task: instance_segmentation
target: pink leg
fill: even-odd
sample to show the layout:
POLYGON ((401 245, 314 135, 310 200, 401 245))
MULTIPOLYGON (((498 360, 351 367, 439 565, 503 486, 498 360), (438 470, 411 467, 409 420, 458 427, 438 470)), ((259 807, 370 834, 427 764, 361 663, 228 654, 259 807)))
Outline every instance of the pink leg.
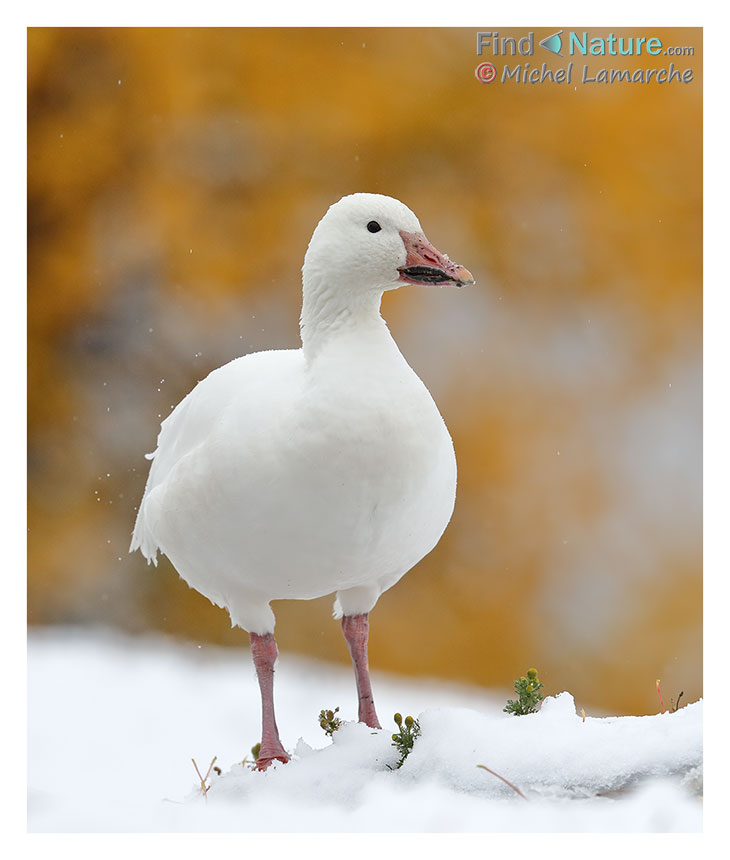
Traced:
POLYGON ((273 690, 274 665, 278 655, 277 648, 273 633, 262 635, 250 633, 251 649, 261 691, 262 705, 262 736, 260 752, 256 762, 256 769, 265 770, 275 759, 285 763, 289 761, 289 757, 281 744, 274 711, 273 690))
POLYGON ((354 666, 359 702, 359 720, 372 728, 381 728, 375 709, 369 673, 367 647, 369 626, 368 613, 353 615, 342 617, 342 628, 354 666))

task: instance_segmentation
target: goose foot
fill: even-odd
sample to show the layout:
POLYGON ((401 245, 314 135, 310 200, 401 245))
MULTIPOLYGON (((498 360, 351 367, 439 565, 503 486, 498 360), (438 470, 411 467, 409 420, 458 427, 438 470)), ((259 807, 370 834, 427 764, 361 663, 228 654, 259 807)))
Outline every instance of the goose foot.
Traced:
POLYGON ((254 769, 258 771, 264 771, 275 761, 279 761, 286 764, 290 761, 290 758, 282 748, 281 753, 278 753, 261 755, 257 758, 254 769))

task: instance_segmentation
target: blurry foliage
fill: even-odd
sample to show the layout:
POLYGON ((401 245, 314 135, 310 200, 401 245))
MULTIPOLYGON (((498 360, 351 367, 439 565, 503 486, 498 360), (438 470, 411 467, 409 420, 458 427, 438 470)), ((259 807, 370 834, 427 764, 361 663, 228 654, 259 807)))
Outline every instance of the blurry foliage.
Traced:
MULTIPOLYGON (((259 349, 297 346, 301 263, 312 229, 331 202, 357 189, 398 196, 416 212, 432 242, 476 273, 477 287, 465 291, 404 290, 385 296, 384 313, 401 349, 434 394, 453 434, 460 471, 455 516, 438 548, 377 604, 370 651, 374 667, 494 684, 536 653, 555 684, 595 706, 622 712, 654 708, 645 678, 660 676, 692 700, 700 694, 701 375, 701 31, 652 30, 670 45, 694 45, 695 83, 687 86, 484 85, 475 80, 475 33, 471 30, 74 29, 29 30, 28 185, 29 209, 29 617, 32 624, 108 622, 136 631, 154 629, 240 645, 247 641, 219 612, 181 582, 167 562, 150 570, 126 549, 160 419, 210 370, 237 355, 259 349), (515 612, 530 619, 515 637, 515 612)), ((279 648, 348 659, 326 600, 277 604, 279 648)), ((647 58, 620 58, 623 65, 647 65, 647 58)))

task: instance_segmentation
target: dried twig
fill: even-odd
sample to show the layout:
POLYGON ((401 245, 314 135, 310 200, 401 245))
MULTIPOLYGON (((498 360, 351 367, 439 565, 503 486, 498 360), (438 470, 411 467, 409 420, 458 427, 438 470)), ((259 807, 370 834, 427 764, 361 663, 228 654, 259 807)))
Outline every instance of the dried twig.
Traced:
POLYGON ((479 764, 476 766, 483 769, 487 771, 501 780, 517 793, 521 797, 526 800, 528 800, 523 793, 513 784, 505 778, 485 765, 479 764))
MULTIPOLYGON (((197 774, 200 780, 201 787, 201 791, 207 803, 207 794, 211 787, 206 784, 218 756, 215 756, 212 760, 204 777, 202 776, 194 758, 191 759, 197 774)), ((218 768, 216 768, 216 772, 220 772, 218 768)))

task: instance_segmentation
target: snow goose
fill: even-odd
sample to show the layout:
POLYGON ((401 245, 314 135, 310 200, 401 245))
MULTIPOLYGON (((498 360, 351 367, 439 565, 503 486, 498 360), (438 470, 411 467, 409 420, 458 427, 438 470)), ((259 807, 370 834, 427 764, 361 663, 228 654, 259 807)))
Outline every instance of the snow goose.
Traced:
POLYGON ((158 549, 167 556, 187 584, 230 613, 232 623, 248 631, 262 699, 262 740, 256 768, 265 769, 273 760, 289 761, 275 723, 272 676, 277 655, 271 600, 313 599, 336 591, 334 614, 341 622, 355 671, 360 721, 379 729, 369 677, 367 651, 369 614, 378 599, 437 544, 451 517, 455 500, 456 465, 452 440, 431 395, 398 350, 379 311, 383 292, 408 284, 460 286, 474 282, 470 273, 429 244, 415 215, 398 200, 378 194, 350 194, 331 206, 315 229, 304 259, 300 349, 259 352, 235 359, 204 378, 162 423, 130 547, 156 563, 158 549))

